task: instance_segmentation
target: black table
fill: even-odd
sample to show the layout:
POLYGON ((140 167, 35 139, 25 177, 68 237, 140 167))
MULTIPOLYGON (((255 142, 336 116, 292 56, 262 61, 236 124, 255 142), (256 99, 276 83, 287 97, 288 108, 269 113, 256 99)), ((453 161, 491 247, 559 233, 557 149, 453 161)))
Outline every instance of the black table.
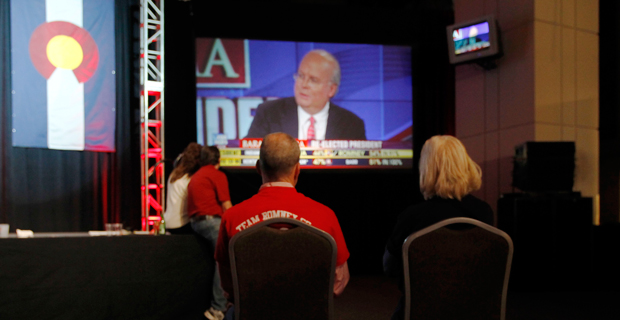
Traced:
POLYGON ((199 319, 210 304, 212 279, 214 270, 213 253, 202 238, 190 235, 90 237, 86 234, 48 235, 35 238, 23 239, 12 238, 0 239, 0 319, 199 319))

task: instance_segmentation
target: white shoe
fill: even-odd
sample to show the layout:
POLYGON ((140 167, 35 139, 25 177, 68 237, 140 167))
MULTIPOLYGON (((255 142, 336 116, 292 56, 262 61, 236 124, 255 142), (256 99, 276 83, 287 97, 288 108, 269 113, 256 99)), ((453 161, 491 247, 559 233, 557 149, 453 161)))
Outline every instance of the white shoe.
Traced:
POLYGON ((223 320, 225 316, 223 312, 218 310, 216 310, 212 307, 204 313, 205 317, 210 320, 223 320))

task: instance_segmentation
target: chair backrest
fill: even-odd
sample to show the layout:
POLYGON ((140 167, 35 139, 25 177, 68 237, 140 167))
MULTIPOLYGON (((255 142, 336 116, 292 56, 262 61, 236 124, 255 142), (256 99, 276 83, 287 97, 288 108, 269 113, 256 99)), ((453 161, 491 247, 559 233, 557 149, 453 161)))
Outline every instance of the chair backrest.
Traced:
POLYGON ((479 221, 469 218, 450 218, 414 233, 407 238, 403 245, 403 253, 405 292, 405 319, 505 319, 506 297, 513 252, 513 244, 511 239, 505 232, 479 221))
POLYGON ((284 218, 274 218, 254 225, 238 233, 231 239, 229 248, 235 300, 235 320, 257 319, 333 319, 333 289, 337 248, 334 240, 328 233, 297 220, 284 218), (289 228, 273 228, 284 224, 289 228))

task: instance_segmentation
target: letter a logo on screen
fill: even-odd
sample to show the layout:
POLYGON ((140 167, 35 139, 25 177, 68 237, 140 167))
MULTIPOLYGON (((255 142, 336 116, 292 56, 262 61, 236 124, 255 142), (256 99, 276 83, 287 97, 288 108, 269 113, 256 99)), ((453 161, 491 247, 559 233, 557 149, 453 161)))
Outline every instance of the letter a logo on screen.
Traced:
POLYGON ((248 40, 236 39, 208 38, 196 38, 196 66, 197 88, 250 88, 250 72, 249 59, 248 40))

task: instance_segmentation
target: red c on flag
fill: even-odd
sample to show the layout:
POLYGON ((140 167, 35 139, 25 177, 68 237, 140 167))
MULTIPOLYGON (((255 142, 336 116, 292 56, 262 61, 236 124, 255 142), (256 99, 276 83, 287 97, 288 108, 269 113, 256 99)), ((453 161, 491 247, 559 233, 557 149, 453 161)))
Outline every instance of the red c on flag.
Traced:
POLYGON ((47 52, 47 47, 50 41, 57 36, 67 36, 75 40, 81 47, 83 56, 80 64, 73 71, 79 83, 83 83, 89 80, 94 74, 98 66, 99 58, 97 45, 91 35, 84 29, 71 23, 63 21, 52 21, 54 22, 44 23, 37 27, 30 38, 29 51, 31 59, 36 69, 44 78, 49 79, 56 68, 49 59, 47 52))

